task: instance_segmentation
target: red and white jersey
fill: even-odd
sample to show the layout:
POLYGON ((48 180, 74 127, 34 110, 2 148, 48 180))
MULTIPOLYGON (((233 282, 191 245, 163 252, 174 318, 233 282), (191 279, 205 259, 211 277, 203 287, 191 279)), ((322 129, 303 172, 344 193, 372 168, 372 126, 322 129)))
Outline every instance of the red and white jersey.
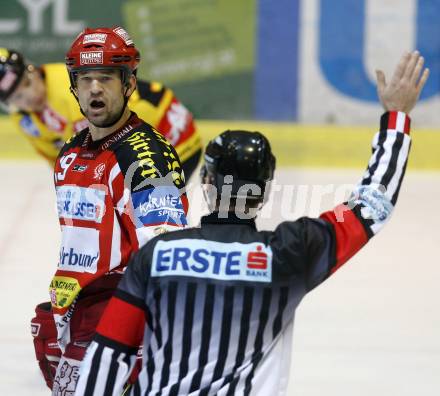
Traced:
POLYGON ((58 214, 62 233, 62 237, 57 271, 50 284, 50 295, 61 349, 70 341, 69 322, 75 310, 75 303, 81 291, 96 280, 110 273, 123 271, 131 255, 154 236, 165 231, 180 228, 186 225, 187 200, 184 193, 185 181, 180 162, 174 149, 161 134, 133 114, 124 127, 99 141, 92 141, 90 132, 86 129, 66 143, 56 162, 54 172, 58 214))

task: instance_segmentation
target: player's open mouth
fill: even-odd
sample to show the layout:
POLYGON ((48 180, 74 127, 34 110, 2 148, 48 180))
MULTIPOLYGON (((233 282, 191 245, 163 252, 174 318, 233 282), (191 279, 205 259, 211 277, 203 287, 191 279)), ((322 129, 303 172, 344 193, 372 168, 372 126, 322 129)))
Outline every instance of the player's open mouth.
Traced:
POLYGON ((104 107, 105 107, 105 103, 101 101, 97 100, 93 100, 90 104, 90 107, 95 110, 100 109, 104 107))

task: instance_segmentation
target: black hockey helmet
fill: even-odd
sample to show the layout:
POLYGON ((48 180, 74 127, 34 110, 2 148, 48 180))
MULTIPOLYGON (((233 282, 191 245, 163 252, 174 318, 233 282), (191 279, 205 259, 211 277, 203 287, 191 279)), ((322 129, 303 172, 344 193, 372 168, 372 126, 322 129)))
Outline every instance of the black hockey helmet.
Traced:
POLYGON ((0 48, 0 101, 5 102, 8 98, 14 91, 20 82, 23 75, 27 67, 24 59, 22 55, 18 52, 14 50, 4 48, 0 48))
MULTIPOLYGON (((275 158, 272 154, 270 144, 266 137, 259 132, 253 132, 238 130, 227 130, 208 143, 205 153, 205 160, 201 170, 202 183, 205 177, 209 177, 210 181, 217 189, 218 196, 220 196, 224 185, 228 184, 232 186, 231 197, 238 197, 240 188, 246 185, 257 185, 261 190, 261 194, 257 195, 245 195, 249 199, 256 199, 261 200, 264 195, 266 183, 273 179, 275 167, 275 158)), ((245 188, 243 193, 247 194, 245 188)))

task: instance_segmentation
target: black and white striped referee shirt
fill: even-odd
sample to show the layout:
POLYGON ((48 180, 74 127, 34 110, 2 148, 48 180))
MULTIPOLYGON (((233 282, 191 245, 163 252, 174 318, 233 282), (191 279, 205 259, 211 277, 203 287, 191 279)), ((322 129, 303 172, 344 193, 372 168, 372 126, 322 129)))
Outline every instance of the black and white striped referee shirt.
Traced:
POLYGON ((404 113, 390 112, 382 115, 380 132, 374 138, 372 156, 365 174, 349 201, 315 219, 305 217, 295 221, 282 223, 273 231, 256 231, 254 220, 242 220, 232 214, 224 220, 215 213, 201 219, 201 227, 182 230, 159 236, 144 246, 133 259, 100 322, 95 339, 90 346, 82 366, 76 395, 119 395, 135 363, 137 350, 143 336, 143 364, 138 380, 129 394, 146 396, 197 395, 282 395, 287 386, 293 325, 295 309, 306 293, 321 283, 359 250, 387 221, 395 204, 405 169, 410 145, 408 117, 404 113))

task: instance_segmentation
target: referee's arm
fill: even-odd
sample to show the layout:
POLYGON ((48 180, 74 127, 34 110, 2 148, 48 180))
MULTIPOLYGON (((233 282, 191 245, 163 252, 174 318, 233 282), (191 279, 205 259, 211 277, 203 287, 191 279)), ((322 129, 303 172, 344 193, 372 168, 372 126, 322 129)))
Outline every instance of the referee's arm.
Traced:
POLYGON ((374 235, 378 233, 389 219, 396 203, 405 171, 411 142, 409 135, 410 125, 410 118, 403 112, 391 111, 384 114, 381 118, 381 129, 375 136, 373 140, 373 152, 367 168, 360 182, 354 189, 348 202, 336 206, 333 210, 322 213, 318 219, 305 217, 293 222, 282 223, 277 229, 278 240, 284 241, 278 248, 284 253, 294 246, 291 241, 295 240, 295 227, 300 229, 300 239, 304 248, 304 255, 306 259, 304 263, 306 290, 310 291, 324 281, 342 266, 362 248, 374 235))
POLYGON ((405 172, 411 144, 410 131, 410 119, 408 115, 414 107, 429 76, 429 69, 424 68, 424 59, 417 50, 411 53, 404 53, 394 71, 390 83, 387 83, 383 71, 377 70, 377 78, 378 96, 386 112, 381 116, 380 129, 373 141, 373 152, 366 171, 361 181, 354 191, 348 203, 339 206, 332 212, 325 213, 320 217, 333 227, 336 245, 336 256, 330 272, 333 273, 351 257, 373 236, 378 233, 389 219, 396 203, 405 172))
POLYGON ((411 141, 409 134, 410 130, 410 119, 404 112, 390 111, 382 115, 379 132, 374 136, 372 148, 372 155, 367 168, 360 182, 353 191, 349 201, 336 207, 333 211, 323 213, 320 217, 332 225, 336 250, 336 257, 331 269, 332 274, 366 244, 368 240, 378 233, 390 218, 397 200, 407 163, 411 141))

